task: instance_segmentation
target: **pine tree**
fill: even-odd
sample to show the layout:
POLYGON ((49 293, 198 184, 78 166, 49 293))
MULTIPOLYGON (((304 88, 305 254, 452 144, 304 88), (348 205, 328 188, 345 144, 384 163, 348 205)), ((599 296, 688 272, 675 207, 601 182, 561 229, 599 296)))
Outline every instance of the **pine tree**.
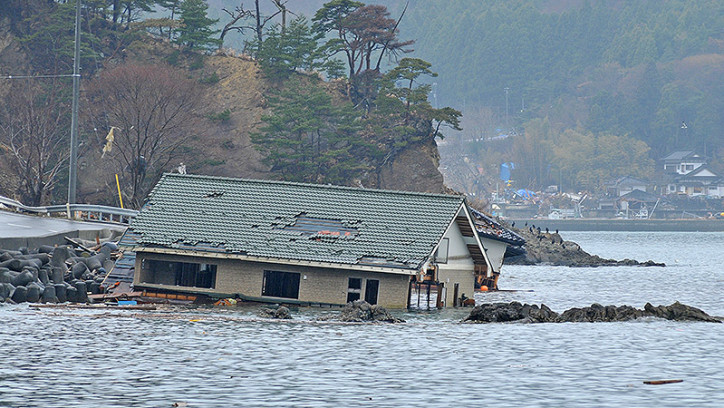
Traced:
POLYGON ((186 0, 179 6, 180 16, 182 26, 175 30, 177 35, 175 42, 186 46, 191 49, 199 48, 202 49, 207 49, 216 47, 220 44, 220 40, 212 37, 221 31, 212 29, 219 20, 210 19, 207 15, 207 10, 208 6, 204 0, 186 0))

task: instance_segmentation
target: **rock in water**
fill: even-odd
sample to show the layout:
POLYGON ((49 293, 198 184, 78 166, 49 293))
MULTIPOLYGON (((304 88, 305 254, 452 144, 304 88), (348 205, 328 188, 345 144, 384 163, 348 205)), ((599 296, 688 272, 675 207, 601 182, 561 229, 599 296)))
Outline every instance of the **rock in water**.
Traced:
POLYGON ((498 322, 519 322, 530 323, 553 322, 613 322, 634 320, 643 317, 655 317, 673 320, 689 320, 722 323, 720 319, 709 315, 699 309, 676 302, 669 306, 662 306, 654 307, 648 302, 643 310, 626 305, 620 306, 603 306, 599 304, 593 304, 588 307, 568 309, 559 315, 543 304, 539 307, 535 305, 520 304, 519 302, 484 304, 475 307, 464 321, 481 323, 498 322))
POLYGON ((280 319, 292 319, 291 314, 289 309, 285 306, 281 306, 276 309, 266 308, 262 308, 259 313, 260 316, 265 318, 280 319))
POLYGON ((599 304, 593 304, 589 307, 579 308, 572 308, 565 311, 559 316, 562 322, 603 322, 626 321, 644 317, 645 315, 644 311, 625 305, 619 307, 610 305, 605 307, 599 304))
POLYGON ((482 304, 473 308, 468 317, 463 321, 476 322, 525 322, 530 323, 553 322, 557 322, 559 317, 558 314, 542 303, 540 307, 536 305, 522 304, 518 302, 513 302, 509 303, 504 303, 482 304))
POLYGON ((689 320, 722 323, 722 320, 709 315, 698 308, 682 304, 677 301, 671 305, 655 307, 649 303, 644 306, 644 310, 651 315, 671 320, 676 320, 678 321, 689 320))
POLYGON ((370 305, 367 301, 358 300, 353 302, 349 302, 342 311, 339 320, 346 322, 379 322, 400 323, 404 322, 404 320, 394 317, 383 307, 376 305, 370 305))

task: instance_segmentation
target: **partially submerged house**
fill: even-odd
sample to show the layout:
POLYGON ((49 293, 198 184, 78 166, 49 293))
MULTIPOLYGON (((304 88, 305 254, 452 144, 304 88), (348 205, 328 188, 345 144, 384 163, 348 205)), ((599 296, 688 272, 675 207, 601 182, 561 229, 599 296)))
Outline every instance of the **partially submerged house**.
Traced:
POLYGON ((423 282, 436 285, 439 305, 457 305, 464 294, 472 298, 476 279, 492 279, 500 270, 492 266, 464 196, 389 191, 321 185, 174 174, 165 174, 153 189, 147 203, 129 227, 123 241, 136 243, 127 247, 136 253, 134 290, 163 295, 176 294, 204 295, 213 298, 231 297, 264 302, 341 305, 359 299, 389 307, 408 307, 412 286, 423 282))

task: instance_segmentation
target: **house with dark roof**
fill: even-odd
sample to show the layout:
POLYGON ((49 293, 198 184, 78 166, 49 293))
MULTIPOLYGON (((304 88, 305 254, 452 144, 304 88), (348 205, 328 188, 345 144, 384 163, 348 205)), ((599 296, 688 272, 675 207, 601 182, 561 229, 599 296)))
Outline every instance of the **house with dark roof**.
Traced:
POLYGON ((669 193, 685 194, 691 196, 706 196, 714 198, 724 197, 724 178, 705 165, 683 175, 679 175, 669 182, 667 189, 669 193))
POLYGON ((411 288, 423 282, 433 286, 438 294, 438 305, 457 305, 465 296, 472 297, 476 279, 493 277, 501 271, 493 267, 478 233, 471 211, 463 196, 404 192, 322 185, 175 174, 165 174, 152 191, 145 206, 129 227, 122 242, 134 242, 125 248, 136 252, 134 290, 166 294, 192 294, 217 298, 234 297, 254 301, 296 304, 342 305, 358 299, 388 307, 401 308, 409 306, 411 288))
POLYGON ((606 183, 606 191, 609 196, 620 197, 629 193, 635 190, 646 191, 648 183, 639 179, 629 176, 625 176, 619 178, 614 181, 606 183))

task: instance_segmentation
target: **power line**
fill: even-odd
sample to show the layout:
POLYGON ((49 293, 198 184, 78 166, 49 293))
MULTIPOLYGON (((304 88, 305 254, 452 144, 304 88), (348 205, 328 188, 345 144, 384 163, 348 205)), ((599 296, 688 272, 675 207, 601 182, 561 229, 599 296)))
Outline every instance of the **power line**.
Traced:
POLYGON ((54 78, 71 77, 80 76, 80 74, 59 74, 57 75, 12 75, 0 76, 0 79, 33 79, 54 78))

